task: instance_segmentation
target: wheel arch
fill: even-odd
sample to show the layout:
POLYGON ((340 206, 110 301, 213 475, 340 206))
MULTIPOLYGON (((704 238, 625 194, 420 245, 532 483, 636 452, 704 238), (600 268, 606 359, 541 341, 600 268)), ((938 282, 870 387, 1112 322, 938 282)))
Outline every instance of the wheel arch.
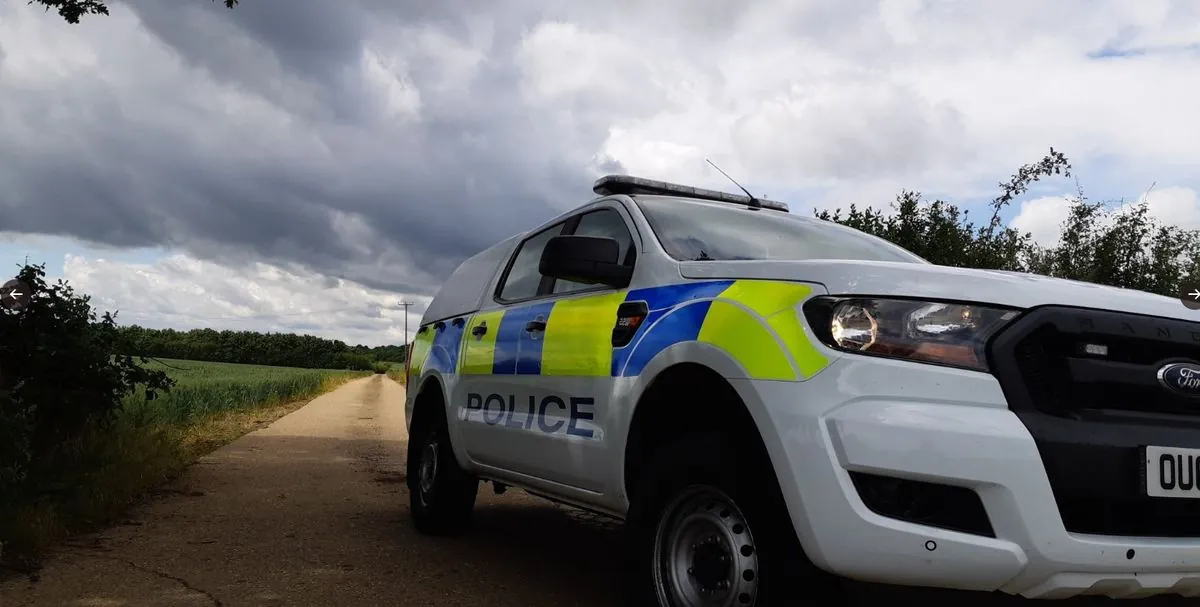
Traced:
POLYGON ((630 506, 639 469, 656 448, 689 431, 715 431, 732 436, 734 449, 738 454, 751 453, 761 465, 763 479, 774 483, 782 504, 786 509, 801 550, 809 561, 813 562, 813 539, 801 521, 807 521, 806 508, 794 482, 785 476, 793 473, 785 453, 783 432, 773 427, 767 406, 742 368, 723 350, 707 344, 692 342, 677 345, 663 352, 666 356, 652 362, 638 382, 640 388, 631 392, 637 395, 630 415, 622 451, 622 462, 617 472, 625 510, 630 506), (664 403, 663 395, 671 395, 664 403))
POLYGON ((420 381, 419 386, 413 399, 408 421, 410 434, 414 424, 425 415, 428 415, 427 411, 439 404, 445 413, 447 399, 442 380, 434 373, 429 373, 420 381))
POLYGON ((443 377, 436 371, 432 371, 422 378, 415 395, 411 400, 411 408, 406 413, 406 422, 409 435, 413 434, 415 424, 425 416, 430 415, 432 411, 439 411, 444 416, 452 449, 459 464, 465 469, 469 468, 471 462, 464 449, 459 426, 452 414, 451 401, 448 392, 448 382, 449 378, 443 377))
POLYGON ((690 342, 677 344, 661 353, 646 369, 649 373, 643 373, 644 387, 639 391, 630 416, 624 442, 620 484, 624 496, 628 499, 636 482, 637 472, 656 447, 689 432, 719 431, 726 432, 733 430, 736 443, 751 449, 754 455, 762 458, 772 478, 778 481, 764 434, 760 425, 761 416, 754 413, 755 396, 738 387, 747 386, 744 370, 726 352, 709 344, 690 342))

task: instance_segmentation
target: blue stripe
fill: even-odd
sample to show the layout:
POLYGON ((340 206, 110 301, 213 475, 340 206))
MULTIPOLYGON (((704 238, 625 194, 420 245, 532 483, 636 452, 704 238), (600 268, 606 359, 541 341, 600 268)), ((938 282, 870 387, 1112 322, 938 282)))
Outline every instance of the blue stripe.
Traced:
MULTIPOLYGON (((664 349, 678 342, 696 340, 709 304, 705 302, 678 309, 681 304, 697 299, 714 298, 734 283, 730 280, 694 281, 629 291, 624 301, 645 301, 651 313, 639 328, 630 345, 613 351, 611 371, 613 376, 620 374, 622 367, 626 367, 623 375, 637 375, 652 358, 664 349), (642 337, 653 323, 665 315, 670 315, 656 326, 653 334, 642 337)), ((543 302, 508 309, 502 318, 498 329, 493 361, 492 375, 540 375, 545 334, 532 335, 525 331, 525 325, 539 316, 548 321, 555 302, 543 302)), ((453 339, 460 340, 463 332, 462 328, 456 328, 457 336, 453 339)), ((457 350, 454 350, 453 361, 457 360, 457 350)))
MULTIPOLYGON (((711 301, 703 301, 674 308, 669 311, 658 312, 662 317, 636 346, 628 358, 628 363, 624 369, 623 376, 639 376, 645 367, 654 357, 667 348, 681 342, 696 340, 706 315, 711 305, 711 301)), ((652 320, 648 317, 646 323, 652 320)))
POLYGON ((688 306, 688 315, 700 314, 694 328, 685 328, 683 319, 668 319, 665 325, 654 326, 655 335, 638 342, 656 321, 679 305, 695 299, 714 298, 733 284, 732 280, 689 282, 635 290, 628 292, 625 301, 645 301, 650 311, 628 346, 613 350, 611 375, 636 376, 653 357, 667 347, 681 341, 695 340, 708 308, 708 303, 688 306), (628 361, 629 365, 622 375, 621 370, 628 361))
POLYGON ((511 375, 515 373, 518 357, 519 338, 527 321, 523 318, 527 309, 518 307, 507 310, 501 320, 494 349, 493 375, 511 375))
POLYGON ((452 320, 446 320, 444 328, 439 330, 431 328, 435 333, 427 364, 431 368, 435 369, 444 374, 456 373, 458 357, 465 326, 455 326, 452 320))
MULTIPOLYGON (((545 332, 540 332, 535 334, 525 331, 523 322, 519 338, 519 351, 515 371, 517 375, 540 375, 545 332)), ((527 312, 524 316, 526 323, 540 317, 544 321, 548 321, 555 302, 545 302, 526 307, 527 312)))
POLYGON ((734 280, 717 280, 713 281, 700 281, 680 283, 671 285, 633 290, 628 293, 625 301, 646 301, 650 310, 655 310, 674 307, 693 299, 711 298, 715 297, 732 285, 734 280))

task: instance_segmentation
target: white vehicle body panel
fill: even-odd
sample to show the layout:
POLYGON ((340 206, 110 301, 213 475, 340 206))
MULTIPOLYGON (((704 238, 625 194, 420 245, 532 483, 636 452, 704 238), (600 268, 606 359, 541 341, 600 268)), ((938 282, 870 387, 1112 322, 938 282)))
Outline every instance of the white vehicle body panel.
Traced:
MULTIPOLYGON (((421 322, 423 326, 435 321, 471 314, 480 308, 484 299, 493 288, 501 265, 507 261, 521 236, 515 235, 469 258, 460 264, 439 290, 423 314, 421 322)), ((415 402, 413 390, 409 390, 406 400, 406 430, 411 430, 412 413, 415 402)), ((449 389, 455 381, 454 375, 444 376, 438 371, 428 373, 449 389)), ((451 427, 456 451, 461 440, 456 427, 451 427)))
POLYGON ((433 321, 472 313, 480 309, 494 285, 495 279, 501 268, 508 260, 520 237, 519 235, 510 238, 479 253, 463 262, 447 280, 427 308, 423 316, 422 324, 433 321))
POLYGON ((680 263, 680 272, 684 277, 693 279, 746 278, 813 281, 825 285, 831 294, 919 297, 940 300, 975 302, 1022 309, 1043 305, 1063 305, 1119 311, 1196 321, 1200 319, 1200 311, 1189 311, 1176 299, 1134 290, 1023 273, 972 269, 923 264, 845 260, 805 260, 801 261, 713 261, 680 263))
POLYGON ((1119 598, 1171 591, 1194 595, 1200 592, 1200 541, 1195 539, 1086 536, 1065 531, 1036 445, 1022 422, 1009 410, 999 385, 989 374, 847 355, 799 389, 780 382, 734 382, 756 418, 772 457, 797 533, 809 557, 820 567, 857 580, 987 591, 996 589, 1033 598, 1065 598, 1079 594, 1103 594, 1119 598), (990 538, 894 520, 874 513, 863 504, 849 477, 851 470, 969 487, 978 490, 998 538, 990 538))

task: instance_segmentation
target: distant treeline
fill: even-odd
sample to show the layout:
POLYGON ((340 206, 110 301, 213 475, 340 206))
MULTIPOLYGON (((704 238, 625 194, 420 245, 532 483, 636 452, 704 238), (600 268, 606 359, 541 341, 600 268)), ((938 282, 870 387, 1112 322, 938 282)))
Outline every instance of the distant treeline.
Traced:
POLYGON ((150 329, 134 325, 119 328, 124 353, 135 356, 294 367, 386 371, 387 363, 403 363, 406 348, 402 345, 371 347, 363 345, 351 346, 339 340, 331 340, 308 335, 205 329, 182 331, 171 329, 150 329))

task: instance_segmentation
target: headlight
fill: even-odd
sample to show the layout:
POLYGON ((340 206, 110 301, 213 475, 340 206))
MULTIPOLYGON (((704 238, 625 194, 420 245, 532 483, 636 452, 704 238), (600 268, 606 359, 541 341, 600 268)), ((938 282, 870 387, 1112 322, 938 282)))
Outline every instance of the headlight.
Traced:
POLYGON ((805 305, 805 313, 817 336, 828 346, 845 351, 899 358, 985 371, 987 367, 985 349, 988 341, 997 331, 1018 314, 1016 310, 970 304, 874 298, 841 298, 817 297, 805 305))

